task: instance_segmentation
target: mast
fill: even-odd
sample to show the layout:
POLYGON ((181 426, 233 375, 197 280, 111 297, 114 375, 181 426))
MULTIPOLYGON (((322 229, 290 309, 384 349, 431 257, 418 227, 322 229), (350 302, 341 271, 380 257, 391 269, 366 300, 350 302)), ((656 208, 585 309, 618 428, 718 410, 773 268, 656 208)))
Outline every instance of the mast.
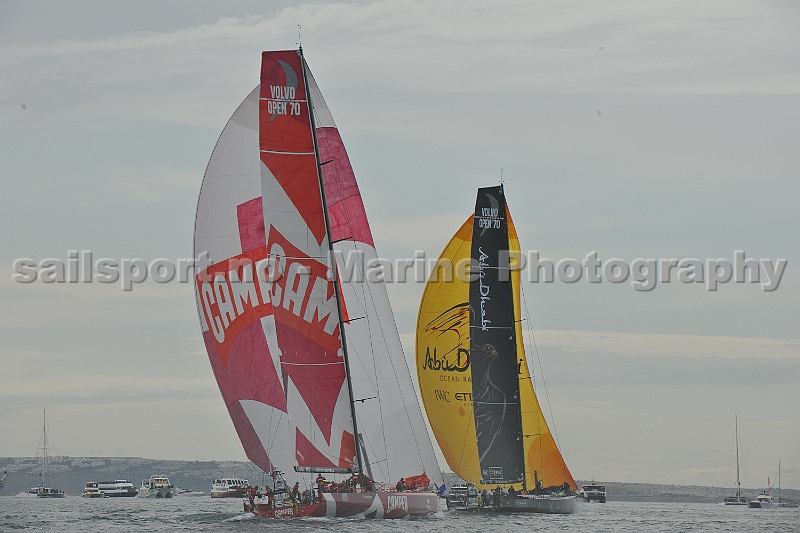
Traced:
MULTIPOLYGON (((525 449, 525 433, 523 423, 522 403, 521 399, 522 391, 522 387, 520 378, 521 372, 521 366, 524 361, 519 358, 519 353, 515 352, 515 358, 517 361, 517 375, 518 391, 517 395, 520 430, 520 443, 523 461, 522 476, 522 490, 527 492, 527 465, 525 449)), ((510 247, 510 236, 508 233, 508 218, 506 214, 507 219, 506 223, 507 233, 507 238, 506 243, 509 257, 508 270, 509 280, 512 285, 511 297, 512 299, 512 310, 514 309, 513 302, 515 298, 515 293, 513 285, 513 277, 511 273, 510 247)), ((504 185, 502 182, 502 168, 501 171, 501 178, 500 191, 505 203, 504 185)), ((514 333, 516 333, 516 322, 514 322, 514 333)), ((497 272, 503 266, 500 264, 497 272)))
POLYGON ((363 462, 361 448, 359 444, 360 435, 358 429, 356 415, 355 400, 353 394, 351 375, 344 324, 340 289, 337 265, 334 250, 322 168, 322 164, 319 151, 314 114, 306 71, 306 67, 301 45, 298 50, 301 60, 301 66, 309 113, 319 184, 330 255, 332 280, 336 300, 338 319, 342 343, 343 354, 353 428, 359 476, 363 473, 363 462))
MULTIPOLYGON (((522 406, 521 397, 521 389, 518 394, 520 427, 520 444, 522 448, 523 465, 522 474, 522 490, 527 492, 527 477, 526 473, 527 469, 527 464, 525 450, 525 432, 523 426, 522 406)), ((517 380, 521 387, 519 376, 520 371, 518 369, 518 376, 517 380)), ((520 359, 517 365, 521 365, 522 361, 520 359)))
POLYGON ((738 431, 738 415, 735 415, 735 429, 736 451, 737 479, 737 503, 741 502, 741 490, 740 477, 739 454, 738 431))
MULTIPOLYGON (((521 365, 524 361, 519 358, 519 354, 516 348, 518 345, 515 338, 515 358, 517 362, 517 395, 520 435, 519 439, 520 443, 522 459, 522 490, 527 492, 527 465, 525 449, 525 433, 523 423, 522 402, 521 398, 522 394, 522 388, 520 379, 521 371, 521 365)), ((508 215, 506 211, 506 248, 509 257, 508 270, 509 281, 511 285, 512 313, 512 331, 514 336, 516 336, 516 321, 513 313, 514 307, 515 294, 513 282, 513 276, 511 272, 510 245, 510 235, 508 223, 508 215)), ((501 173, 500 193, 507 212, 507 205, 505 200, 504 185, 502 181, 502 168, 501 173)), ((498 264, 498 276, 500 269, 504 267, 498 264)))
POLYGON ((46 477, 48 473, 48 455, 46 431, 46 408, 43 411, 43 463, 42 482, 42 486, 47 485, 46 477))

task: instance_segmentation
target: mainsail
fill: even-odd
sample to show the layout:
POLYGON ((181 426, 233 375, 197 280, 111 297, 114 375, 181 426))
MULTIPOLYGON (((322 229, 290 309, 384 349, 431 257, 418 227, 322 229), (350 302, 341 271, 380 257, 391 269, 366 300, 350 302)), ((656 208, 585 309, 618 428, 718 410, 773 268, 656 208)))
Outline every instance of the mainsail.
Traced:
POLYGON ((401 346, 383 281, 365 280, 364 267, 377 254, 355 177, 334 120, 299 49, 262 53, 261 84, 238 107, 221 134, 208 165, 199 197, 195 227, 195 254, 208 253, 213 265, 197 273, 196 297, 203 336, 215 377, 247 456, 265 472, 359 472, 359 466, 382 482, 421 472, 441 478, 401 346))
POLYGON ((474 214, 464 223, 444 249, 424 291, 417 324, 417 371, 421 395, 431 427, 448 464, 457 475, 480 486, 524 483, 532 489, 535 476, 546 486, 569 484, 574 491, 577 487, 554 441, 535 394, 525 356, 521 322, 519 270, 514 268, 520 249, 517 235, 506 204, 502 186, 479 189, 474 214))

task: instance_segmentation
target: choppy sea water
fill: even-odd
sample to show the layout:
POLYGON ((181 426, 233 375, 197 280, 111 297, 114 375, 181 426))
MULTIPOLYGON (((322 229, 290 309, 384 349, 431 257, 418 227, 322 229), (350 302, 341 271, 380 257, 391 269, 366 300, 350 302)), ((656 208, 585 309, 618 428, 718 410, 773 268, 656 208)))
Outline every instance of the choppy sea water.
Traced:
POLYGON ((306 533, 313 531, 343 533, 445 532, 450 533, 489 532, 583 532, 592 533, 615 532, 670 532, 800 533, 800 509, 753 509, 707 504, 612 502, 604 504, 580 504, 576 514, 566 516, 529 514, 468 514, 456 512, 441 512, 432 517, 422 519, 394 520, 301 519, 287 520, 262 520, 242 512, 242 501, 233 499, 215 499, 205 496, 160 500, 136 498, 86 499, 76 497, 54 500, 28 498, 0 497, 0 531, 113 532, 150 532, 181 531, 306 533))

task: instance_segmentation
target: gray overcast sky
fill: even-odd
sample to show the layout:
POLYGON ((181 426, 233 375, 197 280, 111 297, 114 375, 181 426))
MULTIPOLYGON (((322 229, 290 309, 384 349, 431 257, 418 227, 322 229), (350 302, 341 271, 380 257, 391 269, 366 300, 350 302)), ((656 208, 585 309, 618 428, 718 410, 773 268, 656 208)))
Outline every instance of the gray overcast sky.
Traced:
MULTIPOLYGON (((779 290, 764 293, 759 285, 727 283, 710 293, 701 284, 661 283, 651 292, 636 292, 629 283, 524 284, 548 394, 537 388, 548 417, 552 409, 562 453, 576 478, 718 485, 732 482, 729 468, 734 414, 738 414, 748 483, 762 487, 781 461, 784 486, 800 487, 800 374, 798 218, 800 155, 800 7, 794 2, 422 2, 390 0, 340 3, 250 2, 0 2, 0 328, 0 456, 33 455, 38 438, 41 409, 47 407, 52 452, 67 455, 124 455, 184 459, 244 459, 215 383, 200 337, 190 285, 145 283, 124 294, 118 285, 15 283, 10 265, 18 257, 66 259, 68 249, 91 249, 96 257, 189 258, 195 204, 205 166, 225 121, 258 81, 261 50, 294 48, 299 24, 308 61, 338 124, 356 173, 381 256, 410 258, 417 249, 434 258, 473 208, 476 187, 497 183, 501 168, 522 247, 554 260, 597 252, 600 258, 732 258, 736 249, 750 257, 789 260, 779 290)), ((410 351, 422 284, 389 285, 399 329, 410 351)))

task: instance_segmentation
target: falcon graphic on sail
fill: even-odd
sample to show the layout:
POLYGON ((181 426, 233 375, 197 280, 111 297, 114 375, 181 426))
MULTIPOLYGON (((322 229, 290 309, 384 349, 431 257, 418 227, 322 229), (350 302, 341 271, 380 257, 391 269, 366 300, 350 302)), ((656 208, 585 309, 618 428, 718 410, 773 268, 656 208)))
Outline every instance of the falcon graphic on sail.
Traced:
POLYGON ((457 488, 447 506, 475 508, 481 505, 498 510, 567 513, 574 512, 577 486, 558 449, 536 398, 526 360, 521 326, 520 277, 514 259, 519 253, 519 241, 506 205, 503 186, 479 189, 474 213, 459 229, 440 255, 439 264, 453 267, 463 275, 447 276, 432 275, 426 286, 420 306, 417 328, 417 371, 421 396, 431 427, 448 464, 470 486, 457 488), (497 491, 498 496, 482 502, 476 490, 497 491))

